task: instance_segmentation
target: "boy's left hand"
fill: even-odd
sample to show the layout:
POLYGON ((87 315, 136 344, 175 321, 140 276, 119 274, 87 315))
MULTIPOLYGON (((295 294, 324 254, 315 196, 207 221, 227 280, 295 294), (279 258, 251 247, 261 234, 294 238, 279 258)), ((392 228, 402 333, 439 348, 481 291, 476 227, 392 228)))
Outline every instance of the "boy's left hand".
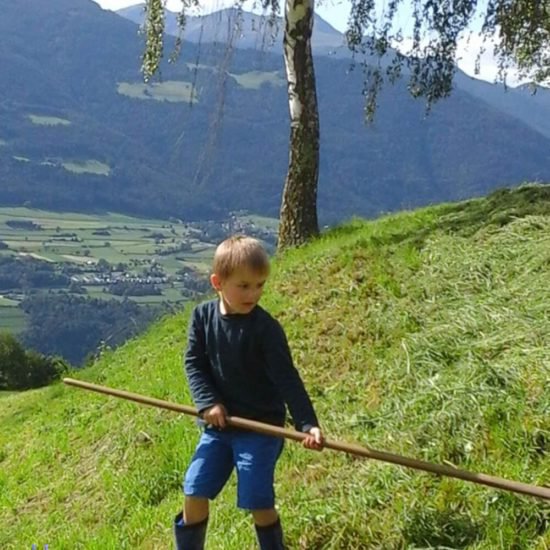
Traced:
POLYGON ((324 435, 319 427, 314 427, 309 430, 308 434, 302 443, 305 448, 316 450, 322 450, 324 443, 324 435))

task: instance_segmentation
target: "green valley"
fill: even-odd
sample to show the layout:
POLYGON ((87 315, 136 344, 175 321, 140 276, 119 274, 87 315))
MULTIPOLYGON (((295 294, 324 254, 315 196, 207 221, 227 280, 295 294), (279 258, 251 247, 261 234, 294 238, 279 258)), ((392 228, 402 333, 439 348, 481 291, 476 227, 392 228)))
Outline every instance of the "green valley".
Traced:
MULTIPOLYGON (((102 214, 62 213, 19 207, 15 208, 0 208, 0 242, 5 244, 0 249, 0 257, 24 257, 61 265, 68 264, 79 272, 73 274, 73 281, 82 285, 85 290, 93 294, 101 295, 104 287, 110 284, 109 280, 97 277, 100 272, 119 272, 121 277, 135 276, 153 266, 163 280, 154 281, 160 284, 164 291, 156 300, 165 300, 169 289, 174 289, 177 296, 185 287, 184 281, 177 279, 177 272, 183 270, 204 278, 208 271, 215 243, 229 231, 228 223, 232 230, 256 234, 267 241, 270 247, 274 242, 277 224, 268 218, 241 216, 233 218, 231 222, 185 222, 176 219, 166 220, 139 218, 113 213, 102 214)), ((0 307, 13 307, 16 303, 18 289, 4 289, 0 307)))
POLYGON ((185 222, 179 219, 163 220, 133 217, 114 213, 95 214, 63 213, 21 207, 0 208, 0 330, 19 333, 25 343, 44 353, 60 353, 64 349, 68 360, 80 362, 85 355, 96 352, 97 339, 103 340, 117 328, 113 326, 106 335, 107 325, 95 340, 68 349, 62 344, 68 340, 65 332, 57 333, 54 327, 58 328, 62 317, 72 311, 73 322, 70 328, 74 345, 92 327, 76 329, 84 312, 75 306, 91 305, 94 311, 107 306, 94 300, 120 302, 120 308, 128 301, 144 306, 157 306, 161 308, 179 308, 194 297, 210 288, 207 276, 215 244, 230 232, 240 231, 256 235, 272 247, 275 241, 277 226, 275 220, 234 214, 225 221, 185 222), (42 331, 43 322, 53 324, 49 331, 42 331), (58 314, 39 317, 58 308, 58 314), (56 297, 66 305, 54 304, 56 297))

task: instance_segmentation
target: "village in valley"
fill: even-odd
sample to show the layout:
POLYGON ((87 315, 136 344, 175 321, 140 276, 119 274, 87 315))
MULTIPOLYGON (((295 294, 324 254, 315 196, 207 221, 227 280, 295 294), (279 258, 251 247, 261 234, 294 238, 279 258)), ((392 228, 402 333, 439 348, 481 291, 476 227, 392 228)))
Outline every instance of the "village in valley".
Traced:
POLYGON ((277 223, 271 219, 248 216, 244 213, 232 214, 226 220, 189 222, 172 218, 168 220, 145 219, 115 214, 103 214, 57 213, 27 208, 1 208, 0 216, 0 327, 12 332, 24 330, 26 316, 19 306, 22 301, 44 293, 70 294, 103 299, 131 300, 143 305, 164 304, 177 305, 193 299, 209 290, 208 271, 216 243, 227 235, 241 232, 261 238, 268 248, 274 249, 277 223))

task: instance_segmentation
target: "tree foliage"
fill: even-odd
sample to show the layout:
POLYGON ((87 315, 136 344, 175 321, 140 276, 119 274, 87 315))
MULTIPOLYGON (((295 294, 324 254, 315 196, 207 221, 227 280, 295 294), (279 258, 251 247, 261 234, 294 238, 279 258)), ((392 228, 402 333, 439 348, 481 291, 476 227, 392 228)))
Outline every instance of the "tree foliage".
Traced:
MULTIPOLYGON (((479 26, 484 45, 494 43, 493 51, 497 59, 499 70, 498 79, 505 83, 510 68, 517 68, 520 77, 538 83, 544 82, 550 76, 550 7, 548 3, 535 0, 390 0, 382 12, 378 13, 376 0, 353 0, 349 26, 346 36, 349 47, 356 54, 367 54, 362 64, 365 71, 366 114, 370 120, 375 112, 377 95, 385 80, 392 82, 402 75, 404 68, 409 75, 409 92, 416 97, 425 97, 429 106, 434 102, 450 94, 457 61, 457 46, 460 39, 466 39, 475 26, 479 26), (398 23, 398 15, 408 10, 412 10, 412 22, 407 29, 398 23), (410 42, 410 47, 404 47, 405 42, 410 42)), ((478 53, 477 62, 479 70, 480 55, 485 51, 483 47, 478 53)))
POLYGON ((155 320, 168 310, 166 305, 150 306, 140 305, 130 300, 121 301, 97 299, 65 294, 41 294, 27 297, 19 304, 27 316, 27 325, 20 338, 24 344, 45 354, 58 354, 75 365, 80 365, 87 355, 97 353, 102 346, 116 347, 144 330, 155 320))
POLYGON ((7 257, 0 257, 0 290, 17 289, 22 289, 26 290, 46 287, 51 288, 67 287, 70 283, 70 277, 66 274, 57 272, 55 266, 48 262, 37 260, 33 258, 24 258, 5 256, 7 257))
POLYGON ((522 77, 529 79, 536 83, 547 82, 550 77, 550 3, 546 0, 512 0, 504 1, 490 0, 484 23, 483 31, 486 36, 498 30, 501 39, 497 46, 496 52, 499 56, 500 68, 504 70, 507 66, 507 61, 511 59, 515 61, 522 77))
MULTIPOLYGON (((377 0, 351 0, 351 9, 346 38, 347 43, 362 67, 365 75, 363 92, 366 98, 366 114, 369 119, 373 118, 377 104, 377 94, 385 82, 392 83, 406 72, 409 79, 409 91, 415 97, 424 97, 429 105, 450 95, 457 62, 457 46, 460 39, 467 39, 477 26, 485 45, 478 53, 478 63, 486 48, 492 48, 497 60, 499 69, 498 80, 505 83, 511 68, 517 70, 520 78, 538 84, 546 83, 550 77, 550 2, 533 0, 389 0, 381 10, 377 0), (404 14, 412 13, 406 28, 399 22, 404 14)), ((142 69, 146 79, 151 78, 158 69, 163 52, 164 10, 162 0, 148 0, 146 8, 147 15, 145 29, 146 41, 142 69)), ((179 22, 183 33, 185 26, 185 15, 191 6, 200 5, 200 0, 183 0, 179 22)), ((264 0, 261 4, 273 14, 279 11, 279 0, 264 0)), ((241 1, 235 0, 235 6, 240 7, 241 1)))
POLYGON ((0 390, 24 390, 44 386, 59 378, 69 367, 60 357, 48 357, 34 351, 26 351, 12 335, 3 332, 0 336, 0 390))

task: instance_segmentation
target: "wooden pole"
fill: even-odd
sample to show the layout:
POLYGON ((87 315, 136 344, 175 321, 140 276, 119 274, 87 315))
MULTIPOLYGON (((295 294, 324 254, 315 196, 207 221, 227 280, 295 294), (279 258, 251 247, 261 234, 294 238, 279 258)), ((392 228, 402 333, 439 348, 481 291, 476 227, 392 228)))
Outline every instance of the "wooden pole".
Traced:
MULTIPOLYGON (((357 456, 377 460, 428 472, 439 475, 451 477, 504 490, 550 500, 550 488, 528 484, 488 475, 458 469, 450 466, 435 464, 382 451, 379 451, 358 445, 334 441, 327 439, 323 447, 357 456)), ((117 397, 160 408, 198 417, 198 413, 195 408, 149 397, 139 394, 64 377, 63 382, 69 385, 117 397)), ((229 426, 301 442, 306 437, 304 433, 243 418, 228 416, 226 420, 229 426)))

